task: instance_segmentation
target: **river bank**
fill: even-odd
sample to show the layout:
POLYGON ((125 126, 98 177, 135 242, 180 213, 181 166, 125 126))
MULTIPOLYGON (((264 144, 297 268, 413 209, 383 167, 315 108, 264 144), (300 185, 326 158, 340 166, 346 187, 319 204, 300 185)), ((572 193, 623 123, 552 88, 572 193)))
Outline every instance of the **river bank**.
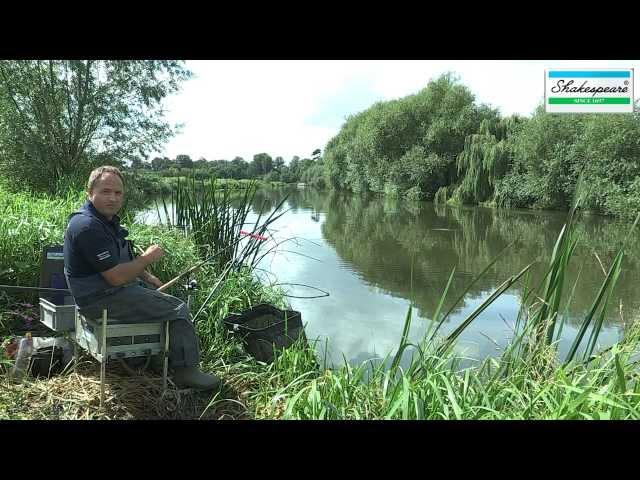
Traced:
MULTIPOLYGON (((415 310, 408 308, 395 352, 380 361, 362 362, 358 367, 347 364, 328 369, 321 358, 316 360, 314 346, 289 348, 270 365, 261 364, 245 354, 239 342, 220 325, 220 318, 260 302, 286 305, 282 291, 262 285, 246 270, 229 277, 222 290, 196 325, 201 344, 202 368, 221 377, 226 386, 219 395, 181 393, 173 388, 170 398, 157 398, 157 378, 149 377, 147 383, 134 381, 115 366, 108 368, 107 409, 99 410, 99 391, 95 387, 100 374, 96 363, 84 358, 77 370, 48 380, 28 379, 24 385, 10 385, 7 375, 11 362, 0 358, 0 419, 96 419, 155 418, 252 419, 445 419, 640 418, 640 385, 637 374, 638 328, 627 328, 623 339, 603 354, 565 364, 556 357, 553 345, 535 342, 532 326, 522 328, 498 358, 490 358, 461 370, 454 336, 411 344, 407 338, 415 310), (413 354, 409 364, 399 362, 405 351, 413 354)), ((0 221, 0 283, 36 285, 40 250, 45 244, 60 243, 68 214, 82 202, 82 193, 62 199, 33 198, 22 194, 15 195, 0 191, 0 203, 6 207, 0 221)), ((166 228, 130 222, 127 226, 137 246, 161 243, 169 253, 153 274, 167 280, 199 260, 197 247, 191 238, 166 228)), ((0 341, 25 329, 23 316, 37 312, 24 306, 34 299, 10 297, 0 292, 0 341)), ((198 277, 201 287, 192 300, 193 309, 200 306, 215 280, 217 271, 206 268, 198 277)), ((472 322, 482 305, 469 314, 460 325, 472 322)), ((530 307, 525 318, 535 318, 535 308, 530 307)), ((185 292, 168 292, 180 296, 185 292)))

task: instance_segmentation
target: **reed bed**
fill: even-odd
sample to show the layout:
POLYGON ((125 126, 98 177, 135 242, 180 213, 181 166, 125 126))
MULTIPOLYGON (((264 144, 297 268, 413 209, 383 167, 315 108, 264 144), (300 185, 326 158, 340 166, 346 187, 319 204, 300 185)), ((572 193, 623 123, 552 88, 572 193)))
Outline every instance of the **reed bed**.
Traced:
POLYGON ((267 218, 263 220, 261 213, 255 222, 250 224, 247 220, 255 195, 257 186, 256 182, 249 182, 239 193, 225 183, 219 183, 215 180, 199 182, 192 178, 178 182, 168 207, 163 196, 162 205, 165 219, 163 223, 159 205, 156 201, 159 224, 187 232, 198 246, 202 257, 213 259, 218 266, 234 263, 237 268, 248 263, 251 267, 257 263, 263 240, 269 233, 269 226, 284 214, 280 210, 286 199, 286 195, 267 218))

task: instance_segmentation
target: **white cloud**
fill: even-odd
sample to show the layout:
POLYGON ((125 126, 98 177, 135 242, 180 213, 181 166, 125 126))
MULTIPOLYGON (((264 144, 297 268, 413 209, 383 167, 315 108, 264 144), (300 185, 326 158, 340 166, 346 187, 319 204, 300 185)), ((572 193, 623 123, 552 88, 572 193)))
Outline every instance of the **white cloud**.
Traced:
MULTIPOLYGON (((347 115, 367 107, 375 101, 397 98, 414 93, 445 71, 452 71, 460 75, 462 83, 468 86, 479 101, 500 108, 502 114, 530 114, 543 97, 543 76, 545 68, 556 67, 582 68, 634 67, 640 72, 640 61, 355 61, 262 61, 190 61, 186 63, 196 76, 185 83, 182 92, 166 100, 167 118, 174 123, 184 123, 183 133, 171 140, 160 154, 172 157, 185 152, 195 159, 203 156, 208 159, 231 159, 238 155, 250 161, 255 153, 266 152, 274 157, 281 156, 287 161, 294 155, 309 156, 315 148, 324 148, 328 140, 338 132, 341 123, 347 115)), ((636 76, 635 91, 640 91, 636 76)))

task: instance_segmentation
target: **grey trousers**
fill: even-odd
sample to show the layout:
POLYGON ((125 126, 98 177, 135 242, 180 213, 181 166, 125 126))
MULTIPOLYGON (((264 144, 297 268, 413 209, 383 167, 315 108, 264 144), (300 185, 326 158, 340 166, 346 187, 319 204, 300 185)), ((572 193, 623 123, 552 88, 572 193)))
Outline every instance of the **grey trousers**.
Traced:
POLYGON ((78 307, 79 312, 86 317, 98 320, 102 318, 102 311, 106 308, 108 312, 108 318, 116 319, 120 323, 148 323, 163 321, 169 321, 169 364, 172 368, 198 365, 200 356, 198 340, 186 303, 175 297, 144 286, 143 282, 137 284, 126 286, 120 290, 83 307, 78 307))

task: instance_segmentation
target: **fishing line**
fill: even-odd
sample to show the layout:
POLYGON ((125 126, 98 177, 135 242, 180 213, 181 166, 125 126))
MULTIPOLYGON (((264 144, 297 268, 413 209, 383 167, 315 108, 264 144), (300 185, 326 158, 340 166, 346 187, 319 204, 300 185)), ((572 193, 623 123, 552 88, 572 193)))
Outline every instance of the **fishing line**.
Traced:
MULTIPOLYGON (((272 272, 268 270, 258 267, 253 267, 253 270, 256 271, 260 271, 272 276, 273 278, 273 279, 277 280, 277 276, 272 272)), ((256 276, 258 276, 257 274, 256 276)))
POLYGON ((195 325, 195 321, 199 315, 204 309, 208 302, 221 284, 229 271, 235 265, 235 261, 229 262, 224 270, 220 276, 217 282, 205 300, 196 314, 192 319, 195 325))
POLYGON ((293 286, 299 286, 308 288, 319 291, 323 293, 323 295, 311 296, 297 296, 286 294, 282 295, 289 298, 306 299, 311 299, 328 297, 331 294, 319 288, 304 284, 292 283, 286 283, 278 283, 270 285, 273 287, 286 285, 293 286))

